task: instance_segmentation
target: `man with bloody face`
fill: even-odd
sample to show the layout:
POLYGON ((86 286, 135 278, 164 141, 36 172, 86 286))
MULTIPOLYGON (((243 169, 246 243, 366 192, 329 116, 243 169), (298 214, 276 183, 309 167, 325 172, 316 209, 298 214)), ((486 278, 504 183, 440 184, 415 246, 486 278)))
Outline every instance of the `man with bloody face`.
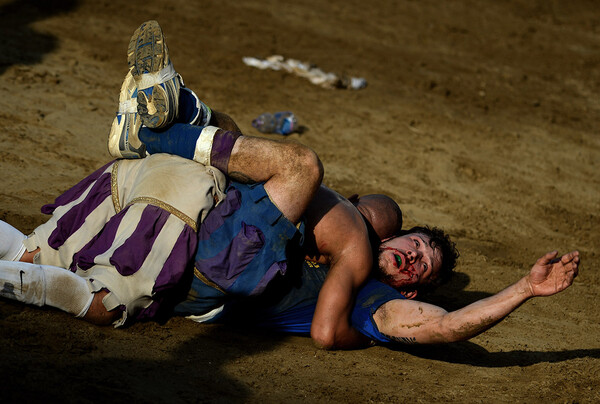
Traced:
MULTIPOLYGON (((159 311, 154 307, 172 304, 182 284, 190 290, 174 311, 201 321, 228 320, 242 306, 257 308, 255 321, 292 327, 295 332, 309 332, 316 344, 324 348, 356 348, 374 340, 384 342, 436 343, 465 340, 491 327, 531 297, 555 294, 570 286, 578 271, 579 253, 575 251, 559 258, 555 251, 539 259, 527 276, 496 295, 451 313, 413 299, 423 290, 447 280, 458 258, 452 242, 440 231, 419 227, 401 235, 401 213, 396 203, 380 195, 349 200, 321 185, 323 167, 315 153, 302 145, 244 136, 229 117, 212 110, 189 91, 171 65, 162 31, 154 20, 139 27, 131 40, 128 54, 130 69, 122 86, 119 110, 109 134, 109 150, 114 157, 129 158, 108 164, 57 199, 56 203, 44 210, 54 216, 23 242, 27 249, 22 255, 9 253, 23 263, 0 261, 0 292, 3 296, 33 304, 54 306, 97 324, 120 324, 143 313, 149 319, 159 311), (288 274, 288 266, 303 264, 301 274, 288 274), (280 281, 302 280, 278 289, 280 281), (224 187, 222 173, 230 180, 224 187), (164 152, 181 157, 165 157, 164 152)), ((8 236, 15 232, 2 226, 8 236)))

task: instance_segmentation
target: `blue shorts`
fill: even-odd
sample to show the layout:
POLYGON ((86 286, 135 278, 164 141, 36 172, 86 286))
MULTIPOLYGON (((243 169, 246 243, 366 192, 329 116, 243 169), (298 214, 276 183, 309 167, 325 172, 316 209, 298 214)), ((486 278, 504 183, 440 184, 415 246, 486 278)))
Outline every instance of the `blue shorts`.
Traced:
POLYGON ((288 220, 271 201, 262 184, 243 184, 232 182, 226 192, 226 198, 207 215, 198 232, 198 246, 195 258, 195 274, 187 300, 179 305, 176 310, 180 314, 202 314, 219 306, 232 297, 256 296, 262 293, 275 276, 286 274, 288 257, 302 244, 304 227, 302 222, 298 227, 288 220))

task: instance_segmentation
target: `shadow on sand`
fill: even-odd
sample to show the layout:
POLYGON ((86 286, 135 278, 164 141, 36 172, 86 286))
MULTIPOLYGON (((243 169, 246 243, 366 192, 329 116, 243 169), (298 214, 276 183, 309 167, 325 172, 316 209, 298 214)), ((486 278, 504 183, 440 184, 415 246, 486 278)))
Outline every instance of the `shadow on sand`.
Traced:
POLYGON ((453 344, 430 346, 414 346, 396 349, 422 358, 458 364, 465 364, 480 367, 486 367, 493 368, 519 366, 524 367, 534 365, 540 363, 556 363, 581 358, 600 358, 600 349, 579 349, 560 351, 532 351, 518 350, 507 352, 490 352, 475 343, 469 342, 462 342, 453 344))
POLYGON ((220 326, 204 326, 201 333, 189 332, 189 328, 198 324, 184 325, 186 336, 179 340, 180 325, 162 325, 148 323, 125 330, 108 329, 65 320, 67 315, 44 309, 25 310, 9 303, 3 307, 6 318, 0 320, 1 336, 0 403, 21 402, 35 403, 62 402, 94 403, 104 401, 116 403, 148 403, 247 402, 252 396, 252 387, 237 377, 228 366, 244 363, 241 368, 247 365, 248 358, 272 350, 281 343, 280 337, 251 332, 244 335, 220 326), (24 326, 22 320, 33 320, 24 326), (17 316, 20 323, 12 324, 17 316))
POLYGON ((15 0, 0 7, 0 33, 2 40, 0 44, 0 75, 4 73, 8 67, 17 64, 33 65, 40 62, 45 54, 52 52, 57 47, 58 41, 56 37, 52 35, 41 33, 32 28, 31 24, 37 21, 46 19, 55 15, 74 10, 78 4, 78 0, 15 0))

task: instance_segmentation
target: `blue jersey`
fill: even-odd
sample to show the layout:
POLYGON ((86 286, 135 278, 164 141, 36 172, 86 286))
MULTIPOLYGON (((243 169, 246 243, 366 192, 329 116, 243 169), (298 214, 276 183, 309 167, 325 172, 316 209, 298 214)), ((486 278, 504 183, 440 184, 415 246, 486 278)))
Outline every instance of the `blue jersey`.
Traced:
MULTIPOLYGON (((267 328, 279 332, 309 334, 319 292, 327 274, 328 266, 305 261, 297 276, 288 274, 270 287, 263 296, 239 300, 234 302, 227 303, 223 312, 215 321, 221 322, 244 323, 249 325, 267 328)), ((372 316, 380 306, 391 300, 405 298, 398 291, 383 283, 371 278, 358 292, 351 318, 352 325, 360 332, 369 338, 383 343, 392 342, 389 338, 379 332, 372 316)))

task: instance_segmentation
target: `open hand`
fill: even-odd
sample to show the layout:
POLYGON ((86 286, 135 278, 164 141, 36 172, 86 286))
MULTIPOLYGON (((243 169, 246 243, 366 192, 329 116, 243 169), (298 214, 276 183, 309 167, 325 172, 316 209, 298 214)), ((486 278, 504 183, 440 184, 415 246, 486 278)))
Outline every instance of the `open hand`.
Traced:
POLYGON ((538 259, 536 263, 531 270, 528 279, 531 290, 534 296, 549 296, 557 293, 569 287, 578 273, 578 267, 580 260, 578 251, 574 251, 564 255, 558 259, 558 251, 553 251, 538 259))

